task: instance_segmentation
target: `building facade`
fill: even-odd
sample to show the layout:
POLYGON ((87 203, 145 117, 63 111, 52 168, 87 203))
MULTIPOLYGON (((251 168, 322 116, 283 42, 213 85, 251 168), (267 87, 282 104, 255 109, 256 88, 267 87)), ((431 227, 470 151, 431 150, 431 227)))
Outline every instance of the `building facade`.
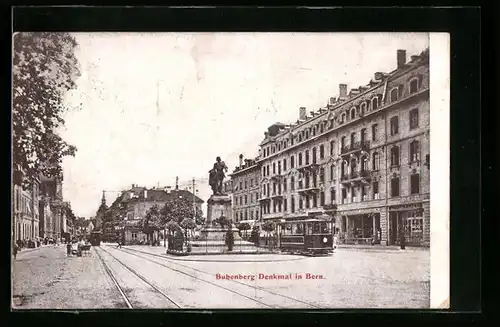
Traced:
POLYGON ((58 178, 54 177, 50 178, 41 175, 40 180, 40 199, 38 209, 40 219, 39 234, 41 238, 52 238, 56 240, 61 238, 66 217, 65 212, 66 212, 65 203, 63 202, 62 187, 62 178, 58 178))
POLYGON ((37 180, 31 189, 25 191, 20 185, 14 185, 13 190, 13 236, 14 240, 36 240, 39 236, 39 183, 37 180))
POLYGON ((430 158, 429 91, 429 58, 427 49, 407 62, 405 50, 398 50, 396 57, 397 68, 389 73, 376 72, 368 85, 347 91, 347 85, 341 83, 338 98, 331 98, 326 108, 322 108, 307 115, 306 108, 300 107, 298 122, 288 125, 277 123, 269 127, 261 146, 261 195, 260 203, 263 219, 299 219, 325 213, 330 215, 335 222, 336 231, 341 241, 347 243, 370 242, 374 239, 388 245, 398 244, 403 234, 407 244, 429 246, 430 240, 430 181, 429 162, 430 158))
POLYGON ((251 220, 259 221, 261 218, 261 212, 259 203, 260 191, 260 165, 257 158, 255 159, 243 159, 243 155, 239 155, 240 163, 231 174, 232 196, 233 220, 235 222, 251 220))

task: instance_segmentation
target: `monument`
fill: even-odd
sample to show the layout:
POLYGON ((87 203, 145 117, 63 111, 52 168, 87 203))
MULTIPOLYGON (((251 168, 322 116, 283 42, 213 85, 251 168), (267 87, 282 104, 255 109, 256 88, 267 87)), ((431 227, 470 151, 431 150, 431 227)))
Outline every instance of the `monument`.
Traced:
POLYGON ((221 159, 217 157, 212 169, 209 172, 209 183, 213 193, 207 201, 207 218, 204 226, 200 232, 200 238, 191 244, 195 247, 218 247, 222 248, 226 246, 225 242, 225 238, 229 228, 234 235, 234 241, 241 241, 238 230, 232 221, 232 205, 231 197, 223 192, 223 181, 225 177, 225 172, 229 169, 221 159), (226 219, 221 219, 222 216, 226 219), (221 226, 220 222, 224 223, 221 226))

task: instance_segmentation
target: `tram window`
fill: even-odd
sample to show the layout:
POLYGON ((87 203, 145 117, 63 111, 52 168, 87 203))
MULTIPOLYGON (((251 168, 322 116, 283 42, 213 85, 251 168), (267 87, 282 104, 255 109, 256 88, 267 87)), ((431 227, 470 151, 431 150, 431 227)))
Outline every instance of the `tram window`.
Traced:
POLYGON ((306 234, 308 235, 312 235, 313 231, 313 228, 312 223, 307 223, 306 228, 306 234))
POLYGON ((283 234, 288 235, 292 234, 292 226, 290 225, 285 225, 284 232, 283 234))
POLYGON ((313 226, 314 224, 313 233, 315 233, 313 234, 320 233, 320 223, 314 223, 313 226))
POLYGON ((330 225, 326 223, 321 223, 321 233, 329 233, 330 231, 330 225))
POLYGON ((298 224, 297 227, 297 234, 303 234, 303 224, 301 223, 302 224, 298 224))

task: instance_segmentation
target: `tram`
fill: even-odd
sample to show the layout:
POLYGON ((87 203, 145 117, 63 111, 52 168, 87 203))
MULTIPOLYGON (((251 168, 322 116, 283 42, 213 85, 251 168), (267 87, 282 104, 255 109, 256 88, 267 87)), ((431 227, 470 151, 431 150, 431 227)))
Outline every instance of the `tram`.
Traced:
POLYGON ((314 218, 304 220, 282 221, 277 223, 278 231, 278 243, 281 251, 287 253, 296 253, 313 256, 321 254, 323 255, 327 255, 333 252, 336 247, 334 240, 334 225, 332 221, 314 218))
POLYGON ((90 244, 93 246, 100 246, 101 240, 102 231, 92 231, 89 238, 90 244))

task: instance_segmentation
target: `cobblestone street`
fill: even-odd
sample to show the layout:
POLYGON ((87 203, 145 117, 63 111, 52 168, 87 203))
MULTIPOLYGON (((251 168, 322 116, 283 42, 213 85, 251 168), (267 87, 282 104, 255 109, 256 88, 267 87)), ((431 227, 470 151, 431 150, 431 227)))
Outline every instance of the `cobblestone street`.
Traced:
POLYGON ((276 254, 172 257, 165 255, 164 247, 130 246, 119 249, 114 245, 103 245, 99 248, 92 248, 91 256, 77 257, 67 257, 63 246, 44 247, 39 250, 20 252, 13 266, 13 307, 22 309, 43 308, 84 309, 99 308, 202 308, 207 309, 232 308, 429 308, 429 250, 413 251, 354 249, 339 249, 330 257, 307 257, 276 254), (104 266, 108 267, 124 295, 122 296, 104 266), (308 278, 307 273, 315 278, 308 278), (299 274, 303 279, 296 279, 299 274))

